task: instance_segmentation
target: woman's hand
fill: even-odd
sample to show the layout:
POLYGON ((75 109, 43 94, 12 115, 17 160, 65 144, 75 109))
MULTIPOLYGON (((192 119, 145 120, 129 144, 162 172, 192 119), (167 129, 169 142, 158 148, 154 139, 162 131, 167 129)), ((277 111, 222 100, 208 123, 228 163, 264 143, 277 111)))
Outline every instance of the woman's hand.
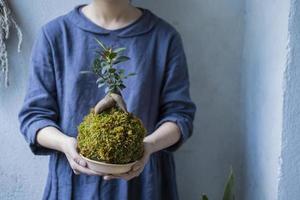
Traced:
POLYGON ((148 162, 151 155, 154 151, 153 150, 153 145, 144 141, 144 150, 143 157, 134 164, 129 172, 123 174, 113 175, 105 175, 103 178, 106 180, 117 179, 121 178, 122 179, 128 180, 127 181, 140 175, 144 169, 145 166, 148 162))
POLYGON ((105 110, 114 106, 115 104, 125 112, 127 112, 127 110, 125 102, 122 96, 118 94, 114 93, 109 93, 102 99, 97 103, 94 109, 95 109, 95 113, 98 114, 105 110))
POLYGON ((88 168, 86 163, 77 152, 77 142, 76 138, 70 137, 63 133, 58 129, 52 126, 48 126, 38 131, 37 136, 37 141, 41 146, 59 151, 65 154, 70 165, 75 174, 84 173, 84 174, 93 175, 98 175, 102 176, 103 174, 96 173, 96 172, 88 168))
POLYGON ((77 142, 76 138, 70 137, 69 137, 64 140, 62 148, 73 171, 76 175, 80 174, 81 173, 89 175, 98 175, 102 176, 104 174, 100 174, 88 168, 87 169, 87 165, 86 161, 81 158, 77 151, 77 142))

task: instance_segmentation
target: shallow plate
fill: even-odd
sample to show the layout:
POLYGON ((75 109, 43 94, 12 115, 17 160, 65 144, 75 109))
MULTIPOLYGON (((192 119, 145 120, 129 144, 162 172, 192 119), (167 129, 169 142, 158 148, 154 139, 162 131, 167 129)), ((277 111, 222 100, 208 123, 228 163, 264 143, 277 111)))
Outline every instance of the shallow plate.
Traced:
POLYGON ((87 163, 88 168, 89 168, 94 171, 101 173, 108 174, 120 174, 125 173, 131 170, 131 168, 137 161, 131 163, 123 164, 111 164, 103 162, 95 161, 85 157, 84 156, 80 154, 80 155, 87 163))

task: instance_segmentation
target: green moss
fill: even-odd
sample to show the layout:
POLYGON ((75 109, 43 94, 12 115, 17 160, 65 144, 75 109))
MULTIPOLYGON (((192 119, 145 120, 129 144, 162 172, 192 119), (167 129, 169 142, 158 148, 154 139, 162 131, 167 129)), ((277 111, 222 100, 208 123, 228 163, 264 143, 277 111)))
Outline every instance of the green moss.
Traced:
POLYGON ((84 119, 82 123, 78 127, 78 148, 80 153, 84 156, 93 160, 116 164, 123 164, 135 161, 141 158, 143 154, 143 138, 145 137, 146 131, 141 121, 141 120, 129 113, 126 113, 115 106, 99 114, 95 114, 92 108, 90 112, 84 119))

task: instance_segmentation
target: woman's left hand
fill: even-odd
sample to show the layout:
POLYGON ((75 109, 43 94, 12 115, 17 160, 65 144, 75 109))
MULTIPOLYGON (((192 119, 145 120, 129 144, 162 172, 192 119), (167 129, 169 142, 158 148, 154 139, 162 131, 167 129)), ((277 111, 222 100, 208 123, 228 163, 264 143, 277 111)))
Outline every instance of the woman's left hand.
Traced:
POLYGON ((142 172, 145 166, 149 160, 150 156, 153 152, 153 148, 151 144, 149 143, 144 142, 144 150, 143 157, 134 164, 129 172, 123 174, 113 175, 105 175, 103 178, 106 180, 117 179, 122 178, 120 179, 130 180, 140 175, 142 172))

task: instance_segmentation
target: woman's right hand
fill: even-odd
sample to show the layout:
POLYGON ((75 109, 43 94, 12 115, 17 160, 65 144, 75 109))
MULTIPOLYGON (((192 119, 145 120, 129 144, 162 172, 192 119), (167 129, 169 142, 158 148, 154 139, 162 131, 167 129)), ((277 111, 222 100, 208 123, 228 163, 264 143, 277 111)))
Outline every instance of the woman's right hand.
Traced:
POLYGON ((67 137, 64 141, 62 146, 63 152, 66 156, 71 168, 76 175, 83 173, 81 174, 93 175, 97 175, 102 176, 103 174, 98 173, 88 168, 87 165, 86 161, 78 154, 77 149, 77 142, 76 138, 71 137, 67 137))

